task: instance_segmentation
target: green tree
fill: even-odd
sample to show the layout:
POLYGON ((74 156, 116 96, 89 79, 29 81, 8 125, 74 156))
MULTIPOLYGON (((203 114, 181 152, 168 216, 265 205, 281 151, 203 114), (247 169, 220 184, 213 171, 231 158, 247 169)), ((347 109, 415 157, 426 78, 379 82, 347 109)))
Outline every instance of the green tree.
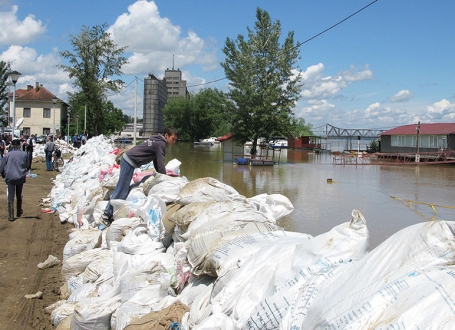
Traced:
POLYGON ((8 120, 9 98, 9 88, 8 88, 11 83, 8 82, 9 75, 10 71, 10 64, 4 61, 0 61, 0 125, 4 127, 8 125, 8 120))
POLYGON ((107 115, 106 119, 103 123, 103 130, 108 133, 113 133, 122 129, 125 124, 125 123, 122 110, 115 108, 114 104, 110 101, 106 101, 108 102, 105 102, 103 108, 103 112, 107 115))
POLYGON ((122 73, 121 69, 123 65, 127 63, 127 59, 123 56, 126 47, 118 48, 111 38, 110 34, 106 32, 107 23, 91 27, 84 26, 78 36, 71 36, 70 41, 73 48, 73 52, 67 50, 60 52, 60 55, 68 61, 70 65, 58 65, 59 68, 68 73, 69 77, 74 79, 73 84, 77 91, 74 93, 69 93, 69 102, 71 110, 71 118, 77 115, 82 116, 81 108, 87 107, 87 125, 88 131, 92 134, 97 135, 101 133, 107 133, 110 125, 104 124, 105 121, 109 121, 108 114, 106 111, 110 108, 105 106, 108 91, 116 92, 120 91, 125 84, 119 77, 122 73))
POLYGON ((312 124, 306 124, 304 119, 302 118, 293 118, 291 122, 292 126, 290 132, 292 137, 297 138, 304 136, 311 136, 313 135, 312 128, 312 124))
POLYGON ((193 94, 188 98, 170 98, 163 112, 165 119, 166 125, 174 126, 179 129, 180 139, 183 140, 197 141, 202 138, 224 135, 230 131, 229 116, 233 108, 233 104, 221 90, 208 88, 202 89, 199 93, 193 94))
POLYGON ((260 136, 282 135, 289 136, 292 126, 291 119, 295 102, 299 99, 301 73, 296 64, 299 59, 299 51, 294 41, 294 32, 289 32, 282 45, 280 45, 281 25, 279 21, 271 22, 269 14, 257 7, 255 29, 248 28, 248 40, 240 34, 235 41, 227 37, 223 52, 226 56, 225 61, 221 63, 227 77, 230 81, 230 98, 235 102, 236 108, 232 115, 232 131, 234 140, 243 143, 253 138, 252 154, 256 154, 257 140, 260 136))

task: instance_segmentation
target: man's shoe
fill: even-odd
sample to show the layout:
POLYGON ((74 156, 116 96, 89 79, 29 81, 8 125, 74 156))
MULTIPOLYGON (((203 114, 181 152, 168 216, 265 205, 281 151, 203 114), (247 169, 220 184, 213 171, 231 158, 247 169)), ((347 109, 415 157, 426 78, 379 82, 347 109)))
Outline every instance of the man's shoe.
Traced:
POLYGON ((103 213, 100 219, 100 221, 105 227, 109 227, 113 221, 113 220, 112 216, 109 216, 103 213))

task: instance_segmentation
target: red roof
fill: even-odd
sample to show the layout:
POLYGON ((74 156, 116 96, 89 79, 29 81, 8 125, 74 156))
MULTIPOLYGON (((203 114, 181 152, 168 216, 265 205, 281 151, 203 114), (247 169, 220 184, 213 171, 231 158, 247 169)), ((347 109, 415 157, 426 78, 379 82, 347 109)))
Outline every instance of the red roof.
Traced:
MULTIPOLYGON (((455 123, 425 123, 420 125, 420 130, 419 135, 442 135, 455 134, 455 123)), ((418 124, 414 124, 410 125, 400 126, 387 131, 381 133, 381 135, 416 135, 417 133, 418 124)))
MULTIPOLYGON (((27 89, 17 89, 16 92, 16 100, 19 101, 19 100, 26 101, 52 101, 52 99, 57 98, 59 102, 62 101, 59 99, 52 93, 46 89, 43 85, 39 85, 37 82, 35 87, 34 87, 30 85, 27 86, 27 89)), ((10 93, 11 95, 12 97, 12 93, 10 93)))

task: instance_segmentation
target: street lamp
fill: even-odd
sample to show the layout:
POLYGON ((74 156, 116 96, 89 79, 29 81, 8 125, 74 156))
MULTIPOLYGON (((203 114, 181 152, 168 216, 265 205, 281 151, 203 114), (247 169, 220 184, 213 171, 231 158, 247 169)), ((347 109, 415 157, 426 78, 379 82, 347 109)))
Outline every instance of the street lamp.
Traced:
POLYGON ((56 103, 58 100, 57 98, 53 98, 52 101, 54 106, 53 123, 53 142, 55 142, 55 133, 56 135, 55 122, 56 113, 55 111, 56 107, 56 103))
POLYGON ((15 103, 16 99, 15 93, 16 95, 16 84, 18 80, 20 75, 22 74, 17 71, 13 71, 9 73, 9 76, 11 80, 13 83, 14 88, 13 89, 13 105, 12 124, 12 138, 14 138, 14 134, 16 122, 15 120, 16 114, 16 107, 15 103))

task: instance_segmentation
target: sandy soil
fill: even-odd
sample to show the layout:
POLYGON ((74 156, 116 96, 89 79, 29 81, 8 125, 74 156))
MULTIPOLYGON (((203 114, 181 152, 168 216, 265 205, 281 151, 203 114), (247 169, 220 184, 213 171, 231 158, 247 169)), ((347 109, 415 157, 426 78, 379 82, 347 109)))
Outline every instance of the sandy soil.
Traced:
POLYGON ((45 163, 38 159, 32 164, 32 173, 37 174, 37 178, 29 178, 24 186, 23 193, 23 215, 12 222, 8 221, 6 185, 0 176, 0 280, 0 330, 54 329, 50 321, 50 317, 43 309, 59 300, 59 290, 63 283, 61 273, 61 262, 52 268, 40 269, 36 265, 45 261, 49 255, 53 255, 61 261, 64 247, 68 239, 68 231, 74 226, 70 224, 62 224, 56 214, 43 213, 42 209, 41 200, 47 197, 52 188, 52 180, 59 172, 46 171, 45 163), (25 295, 36 293, 40 290, 43 294, 42 299, 26 299, 25 295))

